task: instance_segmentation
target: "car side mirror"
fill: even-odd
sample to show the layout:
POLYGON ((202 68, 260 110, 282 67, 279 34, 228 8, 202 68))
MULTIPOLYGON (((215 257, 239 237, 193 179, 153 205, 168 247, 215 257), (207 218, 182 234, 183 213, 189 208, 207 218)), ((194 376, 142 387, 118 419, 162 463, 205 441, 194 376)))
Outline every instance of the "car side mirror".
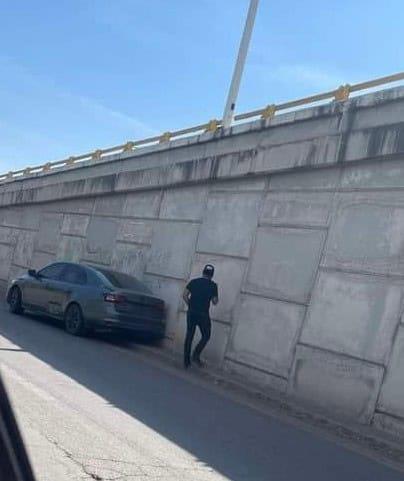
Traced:
POLYGON ((34 269, 29 269, 28 271, 28 275, 31 277, 37 278, 38 276, 38 274, 36 270, 34 269))

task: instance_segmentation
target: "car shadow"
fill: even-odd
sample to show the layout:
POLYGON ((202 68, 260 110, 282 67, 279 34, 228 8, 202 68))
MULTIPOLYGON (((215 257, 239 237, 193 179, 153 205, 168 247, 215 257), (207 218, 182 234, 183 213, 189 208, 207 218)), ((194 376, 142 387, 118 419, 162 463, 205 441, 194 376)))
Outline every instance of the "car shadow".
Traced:
POLYGON ((96 334, 94 338, 75 338, 65 333, 58 322, 32 315, 26 317, 12 315, 5 312, 5 307, 0 304, 0 334, 9 340, 19 348, 28 352, 105 399, 110 404, 122 410, 188 452, 205 465, 220 473, 227 479, 234 481, 298 481, 327 479, 327 481, 382 479, 386 481, 398 481, 402 475, 396 472, 312 434, 264 415, 215 392, 188 380, 185 376, 177 376, 137 357, 125 356, 114 348, 113 344, 134 349, 137 345, 123 335, 96 334))
MULTIPOLYGON (((100 330, 92 330, 82 339, 92 339, 109 344, 130 349, 135 345, 141 345, 157 347, 161 345, 162 341, 146 334, 138 333, 133 333, 122 331, 100 330)), ((36 314, 31 312, 25 312, 24 318, 30 319, 40 324, 46 325, 64 331, 63 321, 43 315, 36 314)))

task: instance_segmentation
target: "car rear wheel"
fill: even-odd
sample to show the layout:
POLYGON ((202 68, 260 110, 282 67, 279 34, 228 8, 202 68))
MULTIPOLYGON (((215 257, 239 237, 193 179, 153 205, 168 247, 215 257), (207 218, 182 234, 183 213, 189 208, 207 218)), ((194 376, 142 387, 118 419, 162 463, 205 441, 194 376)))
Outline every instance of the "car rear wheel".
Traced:
POLYGON ((76 336, 82 336, 86 334, 86 329, 84 320, 83 315, 81 309, 79 305, 74 303, 75 304, 70 304, 67 308, 65 312, 64 319, 65 330, 69 333, 76 336))
POLYGON ((21 291, 19 287, 16 286, 11 289, 9 296, 9 301, 8 299, 10 312, 14 313, 15 314, 21 314, 25 311, 24 310, 22 306, 22 296, 21 291))

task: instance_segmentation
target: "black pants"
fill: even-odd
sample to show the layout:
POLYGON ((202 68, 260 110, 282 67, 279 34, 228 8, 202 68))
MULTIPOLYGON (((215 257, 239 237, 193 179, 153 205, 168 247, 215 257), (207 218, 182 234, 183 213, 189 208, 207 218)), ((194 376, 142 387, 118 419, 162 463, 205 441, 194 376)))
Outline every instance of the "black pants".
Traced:
POLYGON ((197 345, 193 353, 192 357, 197 360, 199 360, 201 352, 202 352, 209 340, 211 336, 211 321, 209 315, 210 314, 198 313, 188 311, 187 316, 187 330, 185 342, 184 347, 184 362, 187 366, 191 360, 191 349, 193 340, 195 333, 196 327, 198 326, 200 330, 201 334, 201 340, 197 345))

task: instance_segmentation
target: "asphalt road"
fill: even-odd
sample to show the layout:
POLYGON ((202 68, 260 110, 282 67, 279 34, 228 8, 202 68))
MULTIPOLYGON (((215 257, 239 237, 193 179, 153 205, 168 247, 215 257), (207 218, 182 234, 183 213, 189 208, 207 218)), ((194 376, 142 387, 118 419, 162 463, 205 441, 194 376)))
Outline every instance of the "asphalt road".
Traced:
POLYGON ((261 413, 197 382, 192 374, 183 374, 152 362, 124 346, 101 339, 74 338, 66 334, 52 322, 12 315, 0 304, 0 364, 39 481, 104 480, 216 481, 223 480, 246 481, 398 481, 403 479, 403 474, 319 437, 261 413))

